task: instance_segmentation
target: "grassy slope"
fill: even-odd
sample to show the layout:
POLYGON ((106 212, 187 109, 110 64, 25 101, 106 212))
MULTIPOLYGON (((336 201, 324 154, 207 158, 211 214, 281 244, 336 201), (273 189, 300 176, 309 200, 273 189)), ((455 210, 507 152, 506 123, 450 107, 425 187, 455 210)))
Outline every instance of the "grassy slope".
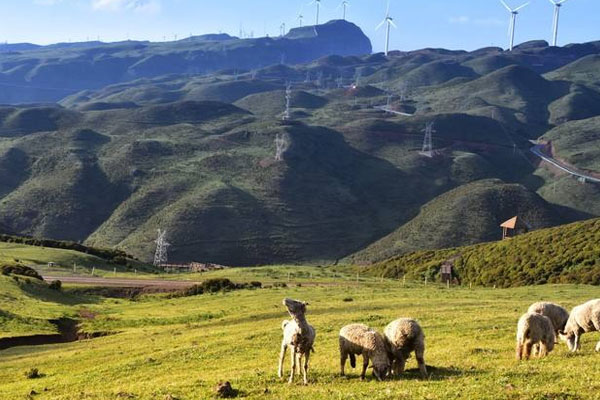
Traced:
MULTIPOLYGON (((546 286, 516 289, 459 289, 447 290, 433 286, 401 288, 398 283, 386 283, 375 286, 272 289, 166 300, 159 298, 149 298, 133 303, 123 300, 110 300, 89 307, 98 317, 85 323, 88 329, 117 330, 119 334, 89 341, 29 348, 16 348, 3 351, 0 358, 0 398, 15 398, 36 390, 43 399, 70 399, 76 394, 82 398, 105 399, 128 397, 144 400, 174 397, 183 400, 211 397, 217 381, 229 380, 247 398, 325 399, 336 398, 370 399, 411 398, 445 399, 453 398, 504 399, 574 399, 593 398, 599 389, 600 372, 592 367, 598 356, 592 351, 597 338, 592 334, 583 336, 582 352, 572 357, 561 344, 547 359, 519 363, 514 360, 514 335, 517 319, 530 303, 542 299, 558 301, 568 308, 600 295, 598 288, 585 286, 546 286), (425 357, 432 373, 430 381, 417 380, 414 359, 409 360, 407 373, 402 379, 380 383, 370 377, 363 383, 358 378, 358 370, 351 370, 348 378, 339 378, 337 334, 340 327, 351 322, 363 322, 381 330, 387 322, 401 316, 417 317, 425 330, 427 347, 425 357), (317 330, 316 352, 311 358, 310 384, 306 387, 299 384, 289 385, 275 378, 282 320, 287 317, 280 300, 286 296, 310 301, 308 320, 317 330), (37 367, 46 376, 37 380, 25 380, 24 371, 37 367), (342 301, 348 297, 354 300, 350 303, 342 301)), ((289 354, 284 368, 289 372, 289 354)))
POLYGON ((544 135, 542 139, 551 141, 557 157, 578 168, 596 173, 600 173, 600 134, 598 130, 600 122, 600 117, 596 117, 577 121, 572 121, 559 126, 551 130, 544 135))
POLYGON ((0 337, 4 337, 41 334, 56 333, 56 327, 48 322, 49 319, 55 319, 65 316, 75 316, 75 306, 83 301, 79 297, 62 294, 54 290, 47 289, 47 285, 37 280, 19 277, 17 281, 11 277, 0 275, 0 337))
POLYGON ((464 283, 471 282, 476 284, 504 286, 513 286, 554 282, 578 282, 600 284, 600 245, 600 219, 594 219, 564 226, 536 231, 507 240, 459 248, 416 252, 393 258, 379 263, 369 268, 369 272, 377 276, 400 277, 404 275, 418 279, 439 279, 440 266, 449 258, 457 257, 455 264, 455 273, 464 283))
POLYGON ((477 243, 494 240, 500 237, 500 224, 516 214, 528 222, 533 229, 537 229, 552 226, 556 221, 552 208, 544 200, 521 185, 507 184, 498 180, 482 180, 459 187, 436 198, 422 207, 420 212, 415 218, 387 236, 348 258, 353 262, 368 261, 381 261, 392 256, 422 249, 425 242, 428 249, 436 249, 477 243))

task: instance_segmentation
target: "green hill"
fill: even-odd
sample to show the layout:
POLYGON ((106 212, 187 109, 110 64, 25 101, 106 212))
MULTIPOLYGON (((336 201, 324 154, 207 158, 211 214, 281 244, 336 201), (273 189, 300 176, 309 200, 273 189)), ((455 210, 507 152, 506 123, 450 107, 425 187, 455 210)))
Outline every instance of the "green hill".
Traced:
POLYGON ((368 268, 369 272, 378 276, 401 277, 405 275, 410 279, 423 279, 427 276, 430 281, 440 280, 440 266, 448 260, 453 259, 455 277, 461 280, 463 284, 468 284, 503 287, 550 283, 575 283, 600 284, 600 219, 596 219, 549 229, 545 229, 518 236, 508 240, 465 247, 433 251, 420 251, 389 259, 368 268))
POLYGON ((403 254, 425 248, 436 249, 465 245, 495 240, 501 237, 500 224, 516 215, 528 223, 532 230, 551 226, 560 220, 550 205, 537 195, 521 185, 507 184, 497 180, 483 180, 461 186, 438 197, 423 206, 416 217, 389 235, 349 258, 349 262, 379 261, 399 254, 403 254))

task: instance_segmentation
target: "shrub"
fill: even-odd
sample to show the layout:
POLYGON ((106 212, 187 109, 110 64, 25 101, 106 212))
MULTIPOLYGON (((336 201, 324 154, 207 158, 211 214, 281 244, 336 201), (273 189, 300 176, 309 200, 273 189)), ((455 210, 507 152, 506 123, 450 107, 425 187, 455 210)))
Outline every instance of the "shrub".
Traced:
POLYGON ((351 297, 347 297, 343 299, 343 302, 352 302, 355 300, 351 297))
POLYGON ((41 378, 42 376, 42 374, 40 374, 38 369, 36 368, 32 368, 26 372, 25 375, 27 379, 34 379, 41 378))
POLYGON ((20 264, 3 264, 5 265, 0 265, 0 269, 2 274, 6 276, 13 275, 18 275, 30 277, 40 280, 44 279, 33 269, 24 265, 20 264))
POLYGON ((49 284, 49 288, 53 290, 60 291, 61 291, 62 287, 62 282, 59 280, 54 280, 49 284))

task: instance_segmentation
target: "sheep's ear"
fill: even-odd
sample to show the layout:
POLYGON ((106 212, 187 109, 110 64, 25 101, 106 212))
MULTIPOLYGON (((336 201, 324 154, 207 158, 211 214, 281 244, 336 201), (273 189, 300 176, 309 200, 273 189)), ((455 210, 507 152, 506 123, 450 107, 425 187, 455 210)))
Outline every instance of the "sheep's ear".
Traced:
POLYGON ((303 302, 303 305, 307 306, 308 304, 309 306, 309 302, 303 302))

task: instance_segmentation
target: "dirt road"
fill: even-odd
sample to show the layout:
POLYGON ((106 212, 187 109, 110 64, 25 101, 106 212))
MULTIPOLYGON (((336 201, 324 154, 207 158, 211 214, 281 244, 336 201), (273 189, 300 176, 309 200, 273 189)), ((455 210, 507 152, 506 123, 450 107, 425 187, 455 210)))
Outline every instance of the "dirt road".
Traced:
POLYGON ((50 282, 55 280, 59 280, 63 283, 86 285, 104 287, 120 287, 137 288, 150 287, 170 289, 182 289, 187 288, 199 283, 200 282, 182 281, 160 280, 141 279, 109 278, 73 276, 54 276, 47 275, 43 276, 45 281, 50 282))

